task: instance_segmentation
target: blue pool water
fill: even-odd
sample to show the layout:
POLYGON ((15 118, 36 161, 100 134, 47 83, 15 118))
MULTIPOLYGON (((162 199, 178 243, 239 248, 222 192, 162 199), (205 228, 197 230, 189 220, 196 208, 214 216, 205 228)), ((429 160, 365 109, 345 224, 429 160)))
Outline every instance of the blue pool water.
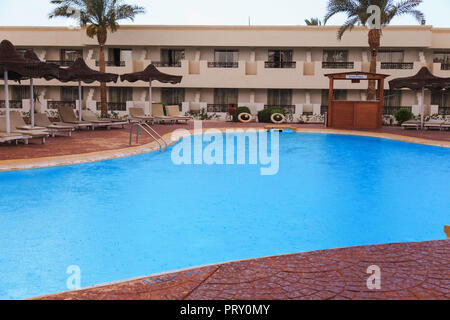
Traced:
POLYGON ((150 154, 89 164, 5 173, 0 173, 0 299, 20 299, 67 290, 67 266, 76 265, 81 268, 81 286, 87 286, 182 268, 234 260, 348 246, 444 239, 443 226, 450 223, 450 149, 365 137, 314 134, 280 134, 280 170, 276 176, 260 176, 260 166, 248 165, 222 166, 175 166, 171 160, 171 152, 150 154))

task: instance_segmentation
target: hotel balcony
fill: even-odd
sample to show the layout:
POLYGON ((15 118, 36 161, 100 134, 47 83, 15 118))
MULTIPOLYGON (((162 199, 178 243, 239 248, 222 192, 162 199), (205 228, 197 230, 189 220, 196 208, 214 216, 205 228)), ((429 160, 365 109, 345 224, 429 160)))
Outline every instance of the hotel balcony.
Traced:
POLYGON ((433 74, 439 77, 450 77, 450 63, 433 63, 432 66, 432 70, 433 74))

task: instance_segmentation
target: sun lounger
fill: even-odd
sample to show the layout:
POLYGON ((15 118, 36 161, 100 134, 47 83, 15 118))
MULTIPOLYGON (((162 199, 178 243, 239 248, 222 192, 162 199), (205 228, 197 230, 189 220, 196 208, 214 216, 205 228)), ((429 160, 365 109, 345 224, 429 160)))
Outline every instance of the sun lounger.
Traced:
MULTIPOLYGON (((19 112, 10 112, 10 128, 11 134, 22 136, 26 136, 28 140, 29 139, 40 139, 43 144, 45 143, 45 139, 49 136, 49 132, 45 130, 26 130, 16 129, 19 127, 25 127, 26 125, 21 116, 19 112)), ((0 132, 6 132, 6 118, 2 117, 0 120, 0 132)))
POLYGON ((175 105, 173 106, 168 106, 166 107, 167 115, 176 119, 177 123, 179 121, 186 121, 192 120, 192 117, 186 116, 182 116, 179 109, 179 106, 175 105))
POLYGON ((419 130, 421 126, 421 122, 416 120, 410 120, 408 121, 407 121, 402 124, 402 128, 405 129, 412 128, 418 130, 419 130))
POLYGON ((15 142, 17 145, 19 141, 24 141, 25 144, 28 144, 28 139, 29 139, 33 138, 30 136, 26 136, 24 135, 11 133, 9 134, 5 132, 0 132, 0 143, 11 142, 15 142))
POLYGON ((171 122, 173 123, 177 121, 178 120, 173 117, 167 116, 164 113, 164 108, 162 104, 153 104, 152 107, 152 115, 157 121, 166 123, 167 122, 171 122))
POLYGON ((130 108, 129 109, 129 119, 132 120, 142 121, 146 122, 153 123, 155 119, 151 116, 146 115, 145 112, 144 108, 138 107, 132 107, 130 108))
POLYGON ((93 111, 89 110, 83 110, 82 113, 82 120, 90 122, 94 124, 94 125, 99 124, 108 124, 109 127, 117 126, 121 126, 123 129, 127 122, 122 120, 117 119, 113 119, 99 118, 93 111))
POLYGON ((64 133, 69 135, 67 136, 71 136, 76 127, 75 125, 66 124, 58 123, 52 123, 49 119, 47 115, 43 113, 38 113, 36 114, 35 115, 35 124, 41 127, 45 127, 50 133, 54 138, 56 134, 64 133))
POLYGON ((77 129, 86 128, 92 128, 93 131, 95 126, 91 123, 87 121, 79 121, 74 112, 73 108, 69 106, 61 106, 57 108, 60 116, 61 121, 65 124, 71 124, 75 125, 77 129))
POLYGON ((425 122, 424 124, 424 128, 428 130, 431 129, 437 129, 442 130, 442 124, 443 124, 446 122, 442 120, 436 120, 432 119, 430 120, 425 122))
POLYGON ((446 120, 441 126, 442 130, 450 130, 450 120, 446 120))

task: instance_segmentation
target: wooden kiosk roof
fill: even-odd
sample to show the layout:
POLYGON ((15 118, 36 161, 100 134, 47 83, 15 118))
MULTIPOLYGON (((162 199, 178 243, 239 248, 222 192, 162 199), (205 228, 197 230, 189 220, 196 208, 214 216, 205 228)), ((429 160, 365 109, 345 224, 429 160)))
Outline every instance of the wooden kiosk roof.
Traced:
POLYGON ((351 72, 346 72, 329 74, 325 74, 325 76, 331 79, 342 80, 381 80, 386 78, 390 75, 358 71, 353 71, 351 72))

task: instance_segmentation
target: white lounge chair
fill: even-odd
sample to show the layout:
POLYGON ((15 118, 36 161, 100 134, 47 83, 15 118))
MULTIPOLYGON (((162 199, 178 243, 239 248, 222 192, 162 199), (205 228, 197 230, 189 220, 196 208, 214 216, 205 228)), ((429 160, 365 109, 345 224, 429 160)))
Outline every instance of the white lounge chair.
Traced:
POLYGON ((421 126, 421 122, 417 120, 408 120, 410 121, 403 122, 402 127, 403 129, 407 129, 412 128, 418 130, 419 130, 421 126))
POLYGON ((42 127, 33 127, 26 124, 21 115, 20 112, 12 111, 14 112, 10 112, 10 118, 11 132, 14 133, 24 134, 33 138, 41 139, 42 144, 45 144, 45 140, 50 134, 46 128, 42 127))
POLYGON ((180 121, 186 121, 186 122, 193 119, 193 118, 189 116, 185 116, 181 115, 178 105, 175 105, 171 106, 167 106, 166 108, 167 114, 169 117, 173 117, 177 122, 180 121))
POLYGON ((59 115, 62 122, 62 123, 67 124, 75 125, 77 129, 88 128, 92 128, 93 131, 95 126, 91 123, 87 121, 79 121, 79 120, 76 116, 72 107, 70 106, 60 106, 58 109, 59 115))
POLYGON ((155 119, 157 121, 161 123, 165 123, 168 122, 173 123, 177 121, 174 117, 166 116, 164 113, 164 108, 162 104, 153 104, 152 107, 152 115, 155 119))
POLYGON ((49 119, 46 113, 38 113, 36 114, 35 115, 35 124, 41 127, 45 127, 50 133, 54 138, 57 134, 66 134, 71 137, 73 131, 75 130, 76 126, 74 125, 59 123, 52 123, 49 119))
POLYGON ((102 124, 107 125, 110 127, 117 126, 121 126, 123 129, 127 122, 128 121, 118 120, 120 119, 115 119, 99 118, 93 111, 89 110, 83 110, 82 113, 82 120, 90 122, 94 124, 94 125, 98 124, 102 124))
POLYGON ((141 121, 146 122, 151 124, 155 121, 154 117, 146 115, 145 112, 144 108, 138 107, 133 107, 129 108, 129 118, 130 120, 141 121))
POLYGON ((442 130, 442 125, 446 122, 442 120, 438 120, 432 119, 430 120, 425 122, 424 124, 424 128, 428 130, 431 129, 435 129, 442 130))

